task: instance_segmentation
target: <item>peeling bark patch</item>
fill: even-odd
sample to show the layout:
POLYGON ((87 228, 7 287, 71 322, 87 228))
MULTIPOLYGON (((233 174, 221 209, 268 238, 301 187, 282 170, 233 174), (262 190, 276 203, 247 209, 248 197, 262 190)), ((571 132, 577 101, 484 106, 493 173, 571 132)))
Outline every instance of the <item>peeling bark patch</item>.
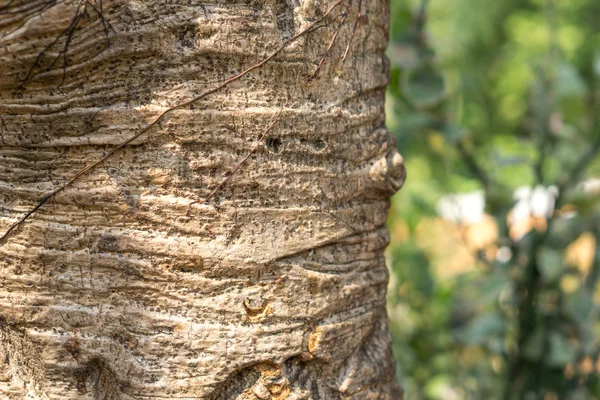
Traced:
POLYGON ((251 321, 256 322, 261 320, 265 317, 272 312, 269 302, 269 300, 264 298, 262 294, 258 293, 251 293, 246 295, 243 301, 243 305, 247 315, 251 321))
POLYGON ((231 375, 226 381, 222 383, 220 388, 214 392, 209 397, 210 400, 268 400, 282 400, 290 398, 291 391, 289 380, 283 375, 281 367, 274 363, 267 361, 263 361, 247 367, 231 375))

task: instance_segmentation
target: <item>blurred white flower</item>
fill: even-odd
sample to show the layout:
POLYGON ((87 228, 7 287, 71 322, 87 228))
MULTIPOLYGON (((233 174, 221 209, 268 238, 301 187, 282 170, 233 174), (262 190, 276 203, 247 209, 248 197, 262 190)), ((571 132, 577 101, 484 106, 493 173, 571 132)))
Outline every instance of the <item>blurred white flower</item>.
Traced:
POLYGON ((516 190, 513 197, 517 202, 514 207, 511 214, 512 223, 531 217, 540 217, 547 218, 551 217, 554 211, 556 197, 558 196, 558 188, 555 186, 544 187, 544 186, 539 185, 534 188, 526 187, 521 187, 516 190))
POLYGON ((497 260, 504 263, 509 262, 512 257, 512 252, 510 248, 506 246, 504 246, 499 248, 497 253, 496 254, 496 260, 497 260))
POLYGON ((585 194, 592 195, 597 195, 600 191, 600 179, 595 178, 597 179, 590 179, 586 181, 580 183, 578 186, 585 194))
POLYGON ((441 197, 437 204, 437 213, 443 218, 458 223, 467 225, 481 222, 483 219, 485 207, 485 195, 483 190, 462 194, 454 194, 441 197))
POLYGON ((510 236, 515 240, 519 240, 532 230, 543 231, 547 229, 547 219, 553 215, 559 190, 556 186, 545 187, 540 185, 533 188, 529 187, 520 187, 514 193, 513 197, 516 201, 516 203, 508 215, 508 223, 510 227, 510 236))

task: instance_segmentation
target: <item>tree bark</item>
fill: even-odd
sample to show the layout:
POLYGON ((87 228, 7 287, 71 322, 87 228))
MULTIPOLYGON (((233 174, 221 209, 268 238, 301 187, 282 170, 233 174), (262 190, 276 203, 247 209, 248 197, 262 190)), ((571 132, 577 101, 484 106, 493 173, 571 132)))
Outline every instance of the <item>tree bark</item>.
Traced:
POLYGON ((37 205, 43 204, 0 241, 0 399, 399 399, 384 300, 388 278, 383 253, 389 239, 385 224, 390 196, 402 185, 406 174, 391 135, 384 127, 384 95, 389 67, 386 58, 388 5, 386 0, 256 0, 239 1, 155 0, 0 0, 0 235, 37 205), (197 96, 269 57, 278 47, 284 47, 272 59, 205 96, 197 96), (105 160, 65 186, 81 169, 107 156, 105 160))

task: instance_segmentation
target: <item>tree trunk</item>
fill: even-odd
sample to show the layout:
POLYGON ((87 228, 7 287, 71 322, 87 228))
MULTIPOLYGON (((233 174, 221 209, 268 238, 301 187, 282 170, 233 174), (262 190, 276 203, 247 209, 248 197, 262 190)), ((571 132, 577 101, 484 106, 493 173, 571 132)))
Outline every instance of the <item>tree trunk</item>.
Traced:
POLYGON ((0 233, 9 232, 0 241, 0 399, 399 399, 385 305, 388 277, 383 254, 389 239, 385 224, 390 196, 400 187, 406 174, 384 121, 384 97, 388 68, 386 57, 388 4, 386 0, 218 0, 212 3, 200 0, 0 0, 0 233), (12 225, 39 205, 23 223, 12 225), (254 70, 226 81, 254 65, 254 70))

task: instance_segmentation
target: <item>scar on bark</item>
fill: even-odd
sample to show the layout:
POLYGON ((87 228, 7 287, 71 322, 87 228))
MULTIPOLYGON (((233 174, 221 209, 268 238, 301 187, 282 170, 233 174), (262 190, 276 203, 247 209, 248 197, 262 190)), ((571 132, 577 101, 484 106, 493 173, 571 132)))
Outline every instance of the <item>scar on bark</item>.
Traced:
MULTIPOLYGON (((82 177, 102 164, 116 153, 140 137, 165 120, 167 116, 176 110, 189 106, 198 101, 222 89, 253 71, 260 68, 277 56, 280 53, 291 43, 310 32, 321 27, 320 23, 328 18, 329 16, 344 0, 338 0, 332 4, 326 12, 299 32, 283 42, 277 49, 261 61, 255 64, 243 71, 227 79, 216 86, 196 96, 191 99, 166 109, 155 118, 151 123, 128 139, 113 148, 103 157, 80 170, 68 181, 50 193, 46 195, 31 209, 9 227, 5 233, 0 238, 0 244, 4 244, 9 235, 17 228, 21 225, 50 199, 72 185, 82 177)), ((350 6, 353 0, 349 0, 350 6)), ((85 0, 86 3, 90 0, 85 0)))
POLYGON ((253 398, 268 399, 281 399, 288 398, 290 391, 290 382, 284 375, 281 366, 269 360, 261 360, 244 367, 236 371, 232 371, 227 379, 219 383, 214 391, 208 395, 207 400, 225 400, 242 398, 248 398, 242 394, 246 393, 253 398))
MULTIPOLYGON (((96 0, 96 5, 90 0, 80 0, 76 6, 74 14, 70 21, 69 25, 54 38, 54 40, 44 47, 38 54, 25 77, 17 88, 16 93, 25 89, 25 85, 33 80, 38 75, 42 73, 51 71, 54 66, 62 59, 62 78, 58 88, 65 82, 68 65, 68 56, 69 48, 76 32, 83 27, 82 22, 88 16, 91 9, 98 17, 102 25, 105 38, 105 45, 96 56, 110 47, 110 31, 116 33, 115 29, 104 15, 103 4, 103 0, 96 0), (58 52, 49 66, 42 68, 41 61, 44 56, 54 48, 63 38, 64 40, 62 47, 58 52)), ((13 32, 21 28, 25 23, 31 19, 42 15, 45 11, 65 2, 65 0, 47 0, 41 3, 37 3, 25 10, 21 9, 10 11, 9 5, 15 0, 11 0, 9 4, 0 9, 0 15, 28 11, 33 11, 31 15, 17 28, 13 32)))

